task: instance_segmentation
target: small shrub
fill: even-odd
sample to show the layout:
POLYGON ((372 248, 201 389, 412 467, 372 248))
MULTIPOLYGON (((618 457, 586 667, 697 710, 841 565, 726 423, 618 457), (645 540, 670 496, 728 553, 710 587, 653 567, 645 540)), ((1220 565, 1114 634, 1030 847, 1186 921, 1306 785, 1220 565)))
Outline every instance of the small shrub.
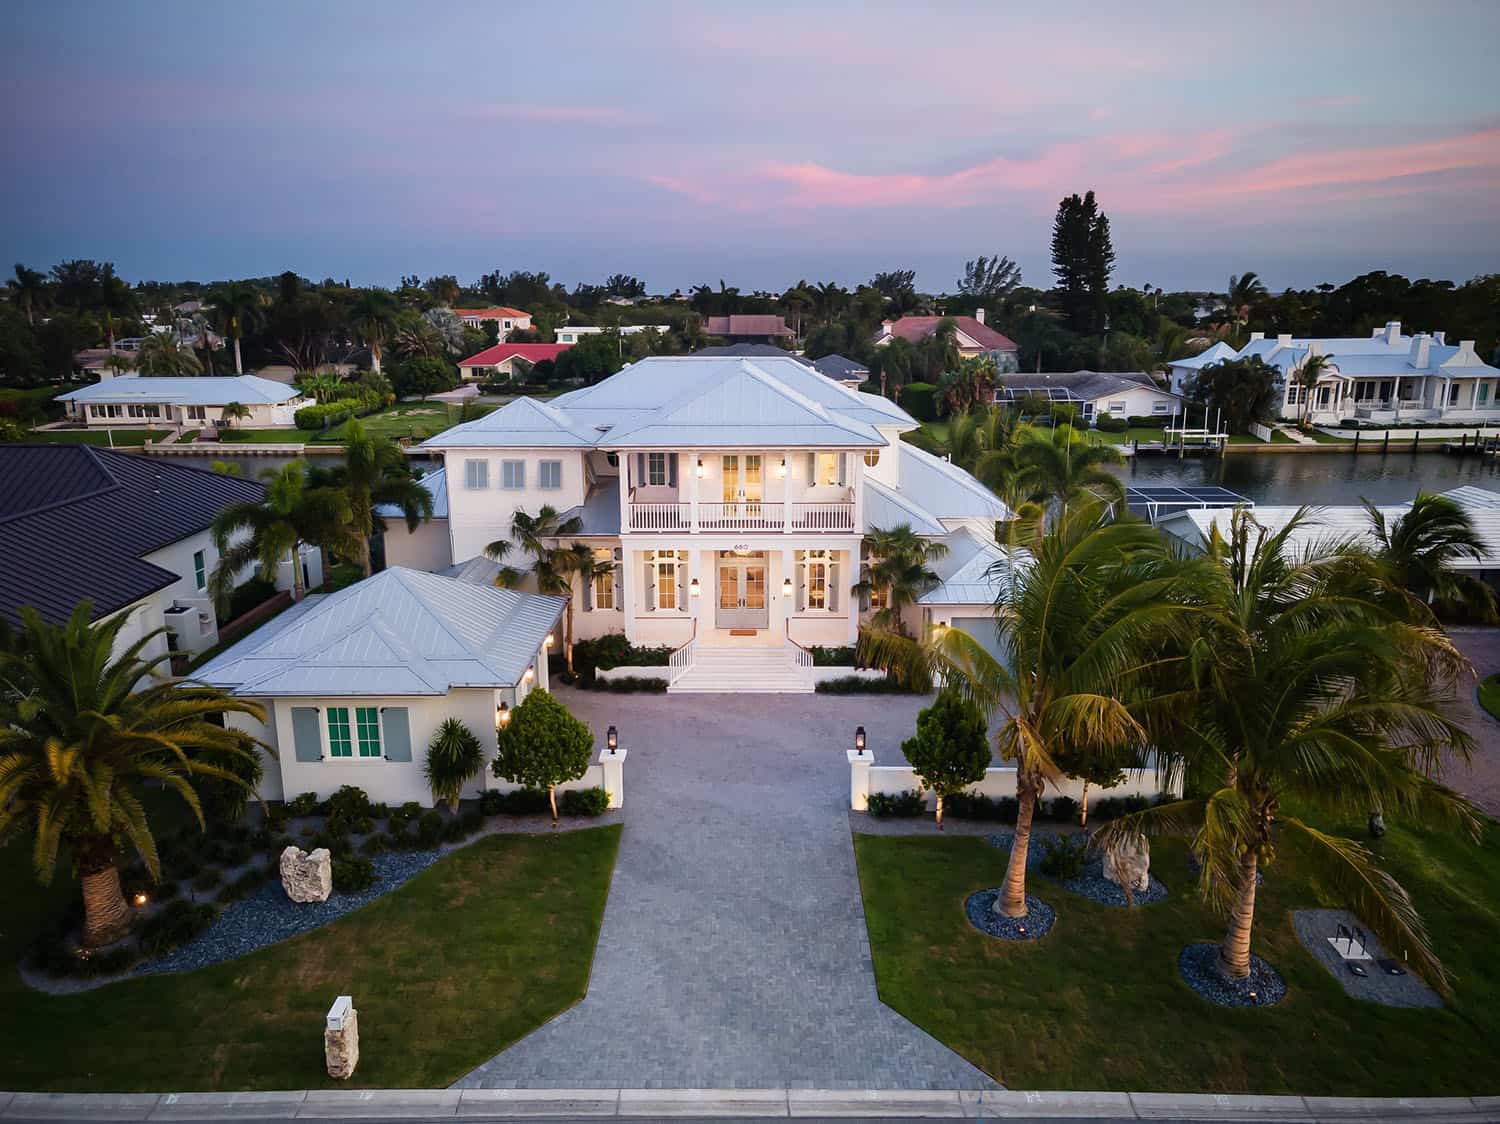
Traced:
POLYGON ((1017 800, 1013 797, 992 798, 984 795, 958 793, 948 798, 945 803, 945 814, 952 817, 972 820, 1015 824, 1017 816, 1017 800))
POLYGON ((1046 836, 1041 841, 1042 857, 1038 866, 1043 874, 1057 881, 1066 882, 1080 877, 1084 869, 1087 852, 1087 840, 1081 836, 1058 836, 1046 836))
POLYGON ((1057 822, 1069 822, 1077 820, 1079 812, 1079 805, 1077 801, 1068 796, 1058 796, 1051 801, 1047 810, 1051 818, 1057 822))
POLYGON ((840 695, 859 694, 907 694, 916 693, 909 687, 890 678, 869 678, 857 676, 849 676, 820 681, 816 685, 815 692, 840 695))
POLYGON ((466 724, 456 717, 449 717, 442 722, 429 744, 424 766, 424 775, 435 800, 447 802, 452 810, 457 810, 463 787, 478 775, 484 764, 484 750, 478 738, 466 724))
POLYGON ((397 851, 407 849, 414 837, 399 830, 392 831, 372 838, 381 840, 386 850, 397 851))
POLYGON ((487 791, 482 806, 487 802, 493 810, 484 812, 489 815, 499 814, 516 815, 523 815, 547 813, 550 809, 546 790, 522 788, 508 792, 487 791))
POLYGON ((206 867, 197 876, 192 879, 192 885, 195 890, 202 891, 210 891, 219 885, 222 879, 221 873, 216 867, 206 867))
POLYGON ((197 904, 179 901, 171 904, 156 916, 146 922, 141 931, 140 948, 145 955, 153 957, 161 955, 194 939, 211 925, 217 912, 213 905, 205 903, 197 904))
POLYGON ((1114 418, 1107 412, 1101 412, 1096 416, 1094 424, 1097 429, 1104 432, 1126 432, 1131 426, 1131 422, 1126 418, 1114 418))
POLYGON ((352 845, 347 834, 341 833, 323 832, 314 837, 308 850, 314 850, 325 847, 334 858, 352 853, 352 845))
POLYGON ((442 815, 435 809, 422 815, 418 821, 417 830, 417 837, 420 845, 424 847, 430 847, 438 843, 442 836, 444 824, 442 815))
POLYGON ((466 835, 473 834, 483 829, 484 818, 479 810, 468 810, 462 815, 461 820, 464 825, 466 835))
POLYGON ((480 796, 480 815, 489 816, 500 814, 503 808, 504 800, 504 794, 491 790, 486 790, 480 796))
POLYGON ((814 666, 856 666, 856 649, 852 646, 831 647, 814 645, 808 648, 813 660, 814 666))
POLYGON ((332 879, 334 888, 340 892, 347 893, 360 891, 374 884, 376 880, 376 873, 373 863, 367 858, 348 857, 335 860, 332 865, 332 879))
POLYGON ((918 790, 909 790, 898 794, 886 794, 880 793, 870 794, 868 798, 868 812, 872 817, 916 817, 924 815, 927 810, 923 794, 918 790))
POLYGON ((343 785, 327 800, 327 808, 329 815, 352 819, 371 814, 371 801, 363 789, 352 785, 343 785))
POLYGON ((669 682, 665 679, 641 676, 623 676, 611 678, 595 678, 587 682, 579 681, 577 685, 583 689, 609 693, 665 693, 669 682))
POLYGON ((561 794, 559 798, 559 809, 562 815, 598 817, 608 810, 609 796, 604 788, 596 786, 588 789, 568 791, 561 794))
POLYGON ((414 821, 422 816, 423 810, 420 804, 414 800, 405 803, 398 808, 391 811, 389 818, 392 829, 414 821))
POLYGON ((386 852, 389 848, 388 837, 382 834, 375 834, 364 840, 360 848, 361 853, 368 856, 375 856, 386 852))
POLYGON ((315 793, 307 792, 301 794, 292 800, 286 803, 286 809, 292 817, 300 817, 313 814, 317 809, 319 801, 315 793))
POLYGON ((457 843, 467 837, 468 833, 463 822, 460 818, 450 818, 444 822, 441 834, 442 841, 448 843, 457 843))

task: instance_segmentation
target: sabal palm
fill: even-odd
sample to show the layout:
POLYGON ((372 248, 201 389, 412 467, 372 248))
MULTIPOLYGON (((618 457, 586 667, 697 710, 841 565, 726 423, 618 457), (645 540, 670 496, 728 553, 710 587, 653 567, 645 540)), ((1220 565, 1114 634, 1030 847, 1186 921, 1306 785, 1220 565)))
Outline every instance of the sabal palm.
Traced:
POLYGON ((209 591, 219 605, 226 607, 237 575, 250 565, 257 565, 263 577, 273 581, 281 560, 291 557, 293 600, 300 600, 305 593, 299 549, 306 544, 351 556, 360 546, 351 526, 353 514, 347 493, 336 487, 309 487, 306 463, 296 459, 282 467, 268 482, 264 502, 246 501, 225 507, 215 519, 211 529, 220 559, 210 578, 209 591))
POLYGON ((1125 495, 1122 480, 1109 471, 1106 466, 1124 464, 1124 456, 1111 444, 1091 444, 1069 425, 1063 425, 1050 429, 1028 428, 1017 443, 1015 458, 1017 465, 1027 473, 1031 499, 1037 502, 1055 504, 1060 514, 1081 500, 1102 499, 1123 509, 1125 495))
POLYGON ((1226 308, 1235 323, 1244 323, 1248 318, 1249 306, 1255 301, 1267 295, 1267 289, 1255 271, 1248 271, 1242 275, 1231 275, 1226 295, 1226 308))
POLYGON ((391 292, 381 289, 370 289, 362 292, 350 310, 350 325, 371 351, 371 369, 377 373, 381 371, 382 350, 396 323, 400 306, 391 292))
MULTIPOLYGON (((579 533, 582 528, 582 520, 576 516, 565 519, 550 505, 544 505, 534 517, 519 508, 512 517, 509 539, 495 540, 485 548, 486 557, 503 562, 516 546, 531 558, 538 592, 567 598, 566 612, 568 616, 565 640, 565 656, 570 674, 572 670, 571 613, 574 574, 582 571, 580 557, 585 548, 576 543, 571 551, 552 546, 554 540, 579 533)), ((496 576, 496 584, 508 588, 518 587, 526 577, 526 572, 504 564, 496 576)))
POLYGON ((383 529, 383 521, 373 511, 377 505, 392 505, 400 509, 409 531, 414 531, 421 522, 433 516, 433 495, 411 474, 401 451, 390 440, 371 436, 361 422, 354 418, 347 424, 344 465, 336 472, 335 484, 347 492, 351 514, 350 529, 358 540, 358 557, 363 574, 368 577, 372 572, 370 540, 377 528, 383 529))
POLYGON ((947 545, 918 536, 907 523, 895 527, 870 529, 861 543, 868 563, 866 575, 851 587, 854 596, 865 597, 878 593, 884 597, 884 606, 872 616, 872 625, 878 629, 888 629, 902 636, 907 635, 903 610, 940 581, 929 563, 944 557, 948 550, 947 545))
POLYGON ((236 421, 247 419, 252 415, 248 407, 237 401, 233 401, 226 404, 221 411, 221 415, 231 428, 236 421))
POLYGON ((1419 491, 1408 512, 1389 524, 1381 511, 1368 501, 1363 501, 1377 545, 1376 556, 1384 567, 1392 587, 1425 604, 1444 604, 1461 610, 1489 624, 1497 619, 1496 593, 1483 581, 1454 569, 1454 564, 1463 560, 1480 561, 1488 548, 1465 510, 1447 497, 1419 491))
POLYGON ((223 713, 240 713, 264 720, 262 707, 214 688, 170 677, 161 670, 170 654, 148 659, 143 653, 161 638, 162 629, 142 637, 115 656, 113 651, 128 614, 90 625, 91 606, 85 601, 60 625, 47 624, 29 607, 22 610, 22 628, 0 639, 0 677, 6 689, 0 704, 0 839, 25 834, 32 836, 32 862, 39 881, 49 884, 64 850, 79 874, 85 911, 83 943, 93 948, 120 938, 130 924, 116 865, 122 852, 133 851, 155 877, 161 876, 156 845, 140 791, 147 783, 177 795, 202 825, 203 813, 195 783, 209 779, 244 786, 235 763, 258 753, 262 743, 221 723, 223 713))
POLYGON ((47 278, 45 274, 17 263, 14 268, 14 277, 6 283, 12 291, 17 304, 23 311, 29 324, 34 326, 36 317, 46 299, 47 291, 47 278))
POLYGON ((1320 378, 1335 369, 1330 354, 1309 354, 1297 370, 1295 376, 1298 384, 1303 391, 1299 420, 1305 423, 1309 414, 1315 388, 1320 378))
POLYGON ((199 374, 202 365, 190 347, 184 347, 174 331, 151 332, 142 342, 137 353, 137 361, 141 374, 163 376, 186 376, 199 374))
POLYGON ((1191 830, 1203 895, 1230 915, 1219 960, 1230 978, 1245 978, 1249 973, 1258 870, 1272 859, 1278 834, 1297 837, 1300 859, 1388 944, 1441 988, 1447 982, 1408 896, 1359 843, 1321 830, 1295 812, 1305 807, 1338 819, 1378 810, 1407 822, 1462 829, 1477 836, 1481 817, 1467 801, 1431 779, 1445 751, 1468 755, 1470 737, 1441 711, 1437 699, 1467 665, 1440 630, 1391 611, 1374 566, 1344 544, 1319 545, 1297 555, 1288 543, 1305 521, 1304 511, 1272 534, 1243 509, 1232 516, 1227 539, 1215 533, 1208 554, 1216 572, 1204 586, 1203 633, 1194 645, 1186 686, 1161 709, 1157 744, 1174 747, 1178 762, 1206 793, 1116 821, 1108 834, 1191 830))
POLYGON ((1016 768, 1018 824, 996 910, 1012 918, 1026 915, 1026 863, 1034 814, 1046 785, 1060 776, 1054 757, 1064 748, 1123 761, 1141 753, 1149 742, 1142 716, 1149 711, 1173 661, 1174 640, 1184 652, 1193 614, 1189 610, 1204 564, 1174 559, 1161 536, 1148 525, 1133 520, 1111 521, 1098 501, 1074 505, 1045 536, 1034 542, 1030 560, 1001 561, 992 576, 998 587, 995 613, 1002 659, 998 660, 958 628, 936 628, 920 645, 891 634, 867 633, 860 642, 867 661, 896 668, 913 683, 938 678, 1002 719, 998 735, 998 752, 1016 768))
POLYGON ((232 282, 215 290, 209 297, 209 304, 215 315, 216 320, 233 342, 235 369, 236 374, 243 374, 241 341, 246 330, 256 327, 263 318, 263 299, 260 291, 245 282, 232 282))

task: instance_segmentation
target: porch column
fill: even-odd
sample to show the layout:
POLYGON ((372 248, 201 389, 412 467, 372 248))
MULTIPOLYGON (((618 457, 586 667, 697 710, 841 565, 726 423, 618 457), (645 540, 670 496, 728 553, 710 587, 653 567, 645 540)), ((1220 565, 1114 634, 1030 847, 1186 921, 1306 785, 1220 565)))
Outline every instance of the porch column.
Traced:
POLYGON ((620 526, 623 532, 631 530, 629 515, 629 500, 630 480, 629 473, 630 457, 628 453, 621 451, 617 454, 619 463, 619 492, 620 526))
POLYGON ((853 503, 853 520, 852 529, 857 533, 862 533, 863 525, 863 478, 866 468, 863 451, 857 451, 851 454, 852 468, 850 474, 850 479, 852 483, 853 503))
POLYGON ((641 566, 640 552, 627 545, 622 548, 621 567, 621 583, 620 596, 624 619, 623 621, 626 638, 633 644, 636 639, 636 619, 641 608, 640 604, 641 566))
POLYGON ((687 501, 690 507, 689 531, 696 534, 699 530, 699 488, 698 465, 701 455, 695 451, 689 451, 685 456, 687 462, 683 469, 685 476, 687 501))
POLYGON ((789 450, 782 450, 781 454, 782 460, 786 467, 786 474, 781 477, 783 510, 783 533, 791 533, 792 527, 792 470, 793 464, 792 455, 789 450))
POLYGON ((699 623, 698 633, 701 637, 703 630, 703 609, 706 599, 717 595, 706 588, 701 576, 701 551, 695 547, 688 549, 687 604, 689 615, 699 623), (693 580, 698 580, 700 593, 697 597, 692 596, 693 580))
POLYGON ((850 591, 855 581, 859 581, 862 556, 862 547, 857 547, 843 552, 845 565, 838 567, 842 588, 839 592, 840 604, 847 606, 848 622, 848 644, 855 645, 858 639, 860 610, 858 597, 850 591))

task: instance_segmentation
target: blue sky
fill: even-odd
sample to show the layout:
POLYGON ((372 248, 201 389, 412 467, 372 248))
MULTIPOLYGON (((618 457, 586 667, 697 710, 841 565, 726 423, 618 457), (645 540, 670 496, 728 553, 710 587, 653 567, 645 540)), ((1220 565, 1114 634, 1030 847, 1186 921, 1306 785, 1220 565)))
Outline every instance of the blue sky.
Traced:
POLYGON ((781 288, 802 276, 856 283, 880 269, 915 268, 924 289, 951 288, 966 258, 999 251, 1018 259, 1027 282, 1047 285, 1050 218, 1062 194, 1094 188, 1112 221, 1120 282, 1219 289, 1230 274, 1254 268, 1275 288, 1336 281, 1373 268, 1459 280, 1500 267, 1500 3, 1365 2, 1058 4, 385 3, 79 3, 51 0, 0 9, 0 262, 43 266, 73 256, 113 260, 126 278, 213 279, 283 271, 393 285, 401 274, 542 268, 568 284, 626 270, 660 290, 723 278, 744 288, 781 288))

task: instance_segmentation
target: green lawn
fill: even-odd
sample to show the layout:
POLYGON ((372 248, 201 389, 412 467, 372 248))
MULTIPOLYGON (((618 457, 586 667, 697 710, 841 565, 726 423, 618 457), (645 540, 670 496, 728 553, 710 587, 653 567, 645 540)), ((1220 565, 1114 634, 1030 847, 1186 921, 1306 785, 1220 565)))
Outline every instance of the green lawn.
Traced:
MULTIPOLYGON (((359 419, 369 434, 395 440, 401 438, 423 440, 459 423, 463 411, 460 406, 434 402, 400 402, 380 412, 359 419)), ((318 444, 338 444, 343 442, 347 431, 347 422, 314 434, 304 434, 304 438, 318 444)), ((495 407, 484 405, 469 406, 470 418, 476 418, 489 412, 495 407)))
POLYGON ((1119 432, 1110 432, 1093 429, 1085 430, 1088 440, 1120 445, 1130 445, 1134 440, 1144 444, 1150 442, 1162 443, 1166 438, 1162 427, 1132 427, 1127 430, 1119 432))
MULTIPOLYGON (((337 994, 352 994, 360 1016, 361 1058, 351 1085, 380 1088, 444 1086, 578 1001, 586 990, 620 833, 618 825, 557 834, 490 836, 454 853, 389 895, 329 925, 235 961, 190 973, 125 981, 66 998, 47 996, 26 988, 11 969, 0 973, 0 1037, 10 1045, 0 1055, 0 1089, 93 1091, 331 1088, 323 1066, 322 1017, 337 994)), ((41 919, 54 916, 78 890, 70 878, 39 891, 30 877, 27 848, 14 844, 0 854, 0 953, 7 967, 30 945, 41 919)))
POLYGON ((1477 699, 1483 709, 1496 719, 1500 719, 1500 671, 1486 676, 1479 684, 1477 690, 1477 699))
POLYGON ((989 938, 970 928, 962 909, 968 893, 1000 884, 1007 855, 978 839, 856 835, 855 845, 879 991, 885 1002, 1011 1088, 1237 1092, 1383 1096, 1500 1094, 1493 1045, 1500 1040, 1500 972, 1492 952, 1500 941, 1500 829, 1492 825, 1483 848, 1446 836, 1393 829, 1376 847, 1413 896, 1458 987, 1454 1009, 1442 1011, 1397 1010, 1352 999, 1301 946, 1292 930, 1291 909, 1342 903, 1327 900, 1299 874, 1295 853, 1285 844, 1258 897, 1255 949, 1286 977, 1290 994, 1274 1008, 1252 1011, 1222 1009, 1197 997, 1177 976, 1176 959, 1186 943, 1220 938, 1224 922, 1194 898, 1181 841, 1161 841, 1153 847, 1152 868, 1174 894, 1168 901, 1132 912, 1096 905, 1035 876, 1028 887, 1059 910, 1056 928, 1039 943, 1015 944, 989 938))
POLYGON ((84 444, 106 447, 136 447, 144 445, 149 440, 155 440, 166 436, 165 431, 149 431, 142 429, 119 429, 111 431, 99 429, 70 429, 66 430, 32 430, 27 440, 37 442, 67 444, 84 444))
POLYGON ((232 428, 219 431, 219 442, 224 444, 239 443, 293 444, 300 445, 304 444, 310 439, 307 432, 293 428, 246 429, 232 428))

